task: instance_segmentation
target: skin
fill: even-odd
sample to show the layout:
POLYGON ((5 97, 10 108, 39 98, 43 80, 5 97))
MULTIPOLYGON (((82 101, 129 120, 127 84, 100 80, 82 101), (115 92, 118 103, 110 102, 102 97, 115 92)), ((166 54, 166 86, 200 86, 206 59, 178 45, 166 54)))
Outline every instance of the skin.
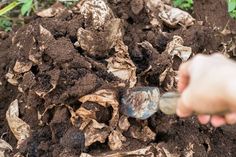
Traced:
POLYGON ((179 71, 179 76, 178 89, 181 94, 181 98, 179 100, 177 108, 177 115, 181 117, 187 117, 197 113, 200 123, 204 124, 211 123, 214 127, 218 127, 227 124, 236 124, 236 63, 228 59, 220 54, 215 54, 210 56, 197 55, 191 60, 181 65, 179 71))

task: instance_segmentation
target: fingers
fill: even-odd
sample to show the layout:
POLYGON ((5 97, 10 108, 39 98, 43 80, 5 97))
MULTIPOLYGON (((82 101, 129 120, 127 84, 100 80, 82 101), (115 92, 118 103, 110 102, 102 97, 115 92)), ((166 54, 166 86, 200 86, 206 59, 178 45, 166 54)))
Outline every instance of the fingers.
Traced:
POLYGON ((208 124, 206 123, 211 122, 212 126, 217 127, 219 127, 226 124, 230 124, 231 125, 236 123, 236 113, 228 113, 230 114, 226 114, 225 116, 219 116, 215 115, 211 117, 209 116, 211 115, 200 115, 199 114, 198 119, 201 124, 208 124))
POLYGON ((184 104, 183 100, 181 99, 179 99, 177 107, 176 114, 180 117, 187 117, 191 115, 192 114, 192 110, 184 104))
POLYGON ((212 126, 217 127, 219 127, 226 124, 226 121, 224 117, 215 115, 213 117, 212 115, 211 122, 212 126))
POLYGON ((178 90, 181 94, 187 86, 189 82, 189 74, 188 72, 189 62, 185 63, 184 63, 180 66, 179 71, 179 77, 178 86, 178 90))
POLYGON ((225 119, 227 123, 227 124, 231 124, 231 125, 236 123, 236 113, 230 113, 225 115, 225 119))
POLYGON ((211 118, 211 116, 209 115, 200 115, 199 114, 198 119, 201 124, 205 124, 209 123, 209 122, 211 118))

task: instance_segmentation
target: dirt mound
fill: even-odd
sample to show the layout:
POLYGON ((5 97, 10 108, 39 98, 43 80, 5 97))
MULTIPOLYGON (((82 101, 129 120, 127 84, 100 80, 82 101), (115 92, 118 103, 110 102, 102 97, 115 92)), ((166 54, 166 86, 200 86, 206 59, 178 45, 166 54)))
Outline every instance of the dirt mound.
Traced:
POLYGON ((114 0, 109 0, 107 4, 102 0, 81 1, 72 11, 62 8, 52 17, 45 17, 35 16, 30 23, 10 34, 0 38, 0 132, 1 138, 9 143, 15 149, 10 153, 12 157, 16 153, 26 156, 78 156, 83 152, 82 156, 133 156, 141 155, 166 156, 235 156, 236 140, 235 127, 224 127, 216 129, 210 126, 203 126, 198 123, 195 117, 180 119, 175 116, 166 116, 159 112, 154 115, 147 120, 142 121, 126 117, 119 112, 119 100, 123 90, 134 86, 155 86, 160 88, 161 92, 176 90, 176 73, 180 64, 191 56, 199 53, 210 54, 216 52, 220 52, 230 57, 235 58, 235 34, 236 23, 227 14, 227 7, 225 1, 209 1, 199 0, 194 2, 194 9, 192 17, 186 13, 180 12, 181 16, 186 16, 185 20, 173 21, 164 17, 163 12, 173 9, 167 2, 163 4, 164 10, 160 9, 159 4, 154 4, 152 0, 128 0, 124 1, 114 0), (27 139, 21 137, 16 139, 5 116, 10 104, 16 99, 18 100, 19 118, 30 126, 30 135, 27 139), (174 54, 174 49, 185 54, 174 54))

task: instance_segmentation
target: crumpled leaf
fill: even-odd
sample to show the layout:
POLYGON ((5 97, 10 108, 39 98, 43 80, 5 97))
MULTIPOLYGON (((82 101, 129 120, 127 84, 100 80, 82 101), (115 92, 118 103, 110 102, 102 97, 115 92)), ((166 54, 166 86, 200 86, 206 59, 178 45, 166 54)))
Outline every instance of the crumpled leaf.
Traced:
POLYGON ((49 8, 36 13, 37 16, 44 17, 53 17, 63 12, 65 9, 64 5, 63 5, 60 3, 56 3, 54 4, 49 8))
POLYGON ((133 62, 130 58, 128 51, 128 47, 122 42, 124 41, 118 41, 116 47, 115 45, 115 49, 116 53, 113 56, 108 59, 107 58, 108 66, 107 64, 108 72, 114 73, 112 74, 127 82, 130 88, 134 87, 137 81, 136 72, 136 67, 133 62))
POLYGON ((132 12, 137 15, 140 13, 144 6, 143 3, 144 3, 143 0, 132 0, 130 3, 132 12))
POLYGON ((88 24, 90 21, 94 29, 100 29, 107 21, 115 17, 112 11, 104 0, 81 0, 78 4, 77 6, 80 10, 81 14, 83 15, 87 22, 88 24))
POLYGON ((164 22, 171 27, 175 27, 178 25, 182 25, 180 26, 186 27, 190 26, 194 24, 195 20, 190 14, 184 11, 177 8, 175 8, 169 5, 169 1, 155 0, 145 0, 146 8, 148 13, 151 18, 151 24, 154 26, 160 26, 157 15, 158 13, 159 18, 164 22))
POLYGON ((118 110, 119 103, 117 99, 115 91, 114 91, 110 89, 104 89, 100 90, 95 92, 95 93, 84 96, 78 100, 83 103, 84 103, 88 101, 90 102, 94 102, 101 105, 101 106, 106 107, 110 107, 110 105, 113 109, 112 117, 110 121, 109 122, 109 126, 112 128, 116 127, 118 123, 119 117, 119 108, 118 110))
POLYGON ((4 140, 2 139, 0 139, 0 157, 9 157, 10 155, 6 152, 10 151, 14 150, 13 149, 11 145, 4 140))
POLYGON ((21 62, 18 60, 17 60, 14 66, 13 70, 18 73, 23 73, 27 72, 31 69, 32 65, 32 62, 21 62))
POLYGON ((135 126, 131 126, 129 130, 129 132, 131 136, 132 137, 136 139, 138 139, 144 142, 149 142, 153 140, 155 140, 156 134, 157 133, 155 133, 147 126, 142 127, 142 128, 135 126))
POLYGON ((75 44, 75 46, 80 47, 85 50, 89 55, 94 57, 101 56, 105 56, 107 55, 109 50, 115 46, 117 41, 118 40, 122 38, 122 24, 121 20, 117 18, 114 18, 110 20, 104 25, 104 31, 88 30, 87 30, 83 28, 79 28, 77 33, 77 37, 78 41, 75 44))
POLYGON ((16 153, 16 155, 15 153, 13 157, 26 157, 19 152, 16 153))
POLYGON ((5 76, 8 82, 13 85, 16 86, 17 86, 19 82, 18 82, 17 78, 18 80, 17 76, 14 75, 13 72, 9 71, 5 76))
POLYGON ((50 77, 50 83, 52 87, 48 90, 46 91, 42 89, 35 90, 35 92, 38 96, 43 98, 48 94, 55 89, 60 76, 60 70, 56 69, 54 69, 52 70, 47 72, 47 73, 50 77))
POLYGON ((14 135, 18 141, 17 143, 17 147, 29 137, 31 132, 30 126, 25 122, 21 119, 19 117, 19 112, 18 101, 16 98, 10 105, 6 113, 6 118, 9 126, 14 135))
POLYGON ((48 47, 46 46, 48 42, 51 42, 55 39, 54 38, 50 31, 45 28, 41 25, 38 27, 40 27, 39 30, 40 28, 40 33, 41 43, 39 44, 41 44, 39 48, 42 52, 44 50, 48 47))
POLYGON ((173 6, 165 5, 165 3, 160 11, 162 11, 159 13, 159 17, 167 24, 172 27, 176 27, 177 25, 178 24, 184 27, 187 27, 193 25, 195 20, 190 14, 184 11, 177 8, 171 7, 173 6))
POLYGON ((110 132, 110 128, 106 125, 102 123, 98 123, 97 121, 92 119, 90 122, 83 131, 85 136, 85 145, 86 147, 89 146, 94 143, 98 141, 101 143, 104 143, 108 136, 109 136, 110 132))
POLYGON ((121 130, 123 131, 127 131, 129 129, 130 125, 129 120, 128 122, 128 117, 123 115, 122 115, 119 120, 119 121, 118 125, 121 130))
POLYGON ((139 157, 137 156, 148 157, 177 157, 181 156, 177 154, 173 154, 169 152, 166 148, 158 144, 150 144, 150 145, 143 148, 138 149, 130 151, 122 151, 124 150, 113 152, 109 152, 103 153, 92 155, 85 153, 83 153, 79 156, 82 157, 121 157, 132 156, 139 157))
POLYGON ((183 60, 181 61, 187 61, 190 57, 192 53, 192 49, 191 47, 183 46, 184 42, 182 38, 179 36, 174 36, 172 41, 169 43, 168 44, 165 51, 166 52, 172 56, 172 58, 175 56, 177 56, 183 60))
POLYGON ((113 130, 110 134, 108 138, 109 140, 108 144, 111 150, 117 150, 122 148, 123 144, 123 142, 127 141, 126 140, 126 137, 123 136, 121 132, 117 130, 113 130))
POLYGON ((171 68, 167 68, 160 76, 161 77, 160 84, 166 91, 171 91, 176 90, 177 86, 178 78, 178 71, 176 71, 171 68))

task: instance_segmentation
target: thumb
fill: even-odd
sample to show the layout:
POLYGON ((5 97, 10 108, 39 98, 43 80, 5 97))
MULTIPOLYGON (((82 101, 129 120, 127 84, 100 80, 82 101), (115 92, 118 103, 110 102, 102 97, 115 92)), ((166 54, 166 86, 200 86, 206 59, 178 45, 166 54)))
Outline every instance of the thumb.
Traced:
POLYGON ((176 113, 179 117, 186 117, 191 115, 193 111, 192 110, 190 98, 192 97, 190 95, 191 91, 190 93, 190 89, 188 86, 183 92, 178 102, 176 113))

